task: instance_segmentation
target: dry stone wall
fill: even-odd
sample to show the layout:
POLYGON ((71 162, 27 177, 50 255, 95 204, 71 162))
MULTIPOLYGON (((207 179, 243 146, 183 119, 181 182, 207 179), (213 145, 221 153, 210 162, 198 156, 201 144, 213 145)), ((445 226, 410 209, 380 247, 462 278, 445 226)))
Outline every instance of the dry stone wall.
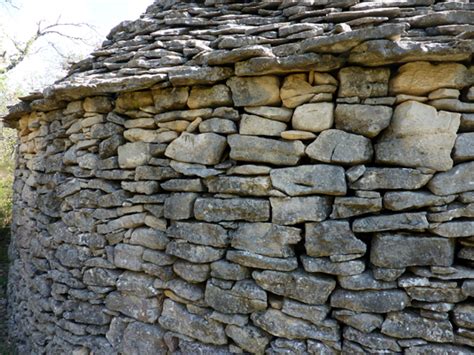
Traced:
MULTIPOLYGON (((95 86, 57 83, 54 96, 24 98, 30 108, 13 109, 10 118, 18 119, 20 141, 15 183, 15 202, 9 290, 10 329, 21 353, 126 354, 337 354, 344 353, 473 354, 474 343, 474 71, 466 57, 449 57, 446 62, 437 60, 435 48, 428 52, 425 61, 382 60, 370 46, 378 44, 354 40, 357 30, 346 31, 319 40, 317 50, 341 53, 359 44, 368 48, 363 60, 360 48, 349 55, 360 59, 344 64, 348 56, 338 54, 310 66, 294 59, 273 59, 270 47, 251 44, 242 48, 206 52, 208 65, 199 70, 186 68, 168 75, 169 81, 137 88, 98 79, 95 86), (337 45, 329 42, 344 35, 337 45)), ((300 41, 324 30, 316 24, 259 24, 254 27, 300 41)), ((360 3, 353 9, 324 13, 335 22, 354 20, 362 10, 392 17, 401 13, 360 3)), ((155 36, 163 41, 171 35, 187 36, 178 26, 199 26, 203 23, 192 17, 164 17, 170 29, 155 36)), ((366 39, 380 39, 380 26, 362 30, 366 39)), ((292 4, 274 11, 309 11, 292 4)), ((309 51, 316 45, 311 37, 300 44, 309 51)), ((166 13, 167 6, 180 6, 168 1, 154 4, 166 13)), ((166 52, 167 66, 180 61, 166 52)), ((222 40, 231 43, 243 38, 228 36, 222 40)), ((409 1, 411 6, 432 1, 409 1)), ((423 19, 411 20, 422 28, 423 19)))

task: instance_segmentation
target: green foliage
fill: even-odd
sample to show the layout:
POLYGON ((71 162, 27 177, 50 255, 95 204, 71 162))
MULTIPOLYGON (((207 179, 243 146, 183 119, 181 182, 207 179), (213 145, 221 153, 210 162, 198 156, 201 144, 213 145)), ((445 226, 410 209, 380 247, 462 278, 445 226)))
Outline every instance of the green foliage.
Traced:
POLYGON ((12 180, 11 176, 5 177, 7 178, 0 179, 0 228, 6 228, 10 224, 12 216, 12 180))

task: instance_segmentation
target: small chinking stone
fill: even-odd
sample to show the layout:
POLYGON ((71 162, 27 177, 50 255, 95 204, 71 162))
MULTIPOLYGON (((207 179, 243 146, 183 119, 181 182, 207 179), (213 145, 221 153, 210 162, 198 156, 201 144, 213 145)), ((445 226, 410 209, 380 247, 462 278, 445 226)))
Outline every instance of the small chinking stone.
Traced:
MULTIPOLYGON (((153 0, 139 18, 113 27, 104 42, 85 59, 68 67, 68 74, 45 89, 23 96, 0 117, 0 231, 4 223, 2 191, 8 188, 12 207, 7 264, 1 262, 6 244, 0 241, 0 275, 9 275, 0 285, 0 333, 7 323, 11 348, 22 354, 184 354, 328 355, 345 354, 469 355, 474 353, 474 70, 473 59, 474 3, 467 0, 317 0, 291 1, 205 0, 201 1, 153 0), (10 158, 10 135, 15 137, 15 161, 5 173, 2 161, 10 158), (13 184, 2 184, 7 173, 13 184)), ((8 72, 15 58, 7 56, 1 70, 8 72)))

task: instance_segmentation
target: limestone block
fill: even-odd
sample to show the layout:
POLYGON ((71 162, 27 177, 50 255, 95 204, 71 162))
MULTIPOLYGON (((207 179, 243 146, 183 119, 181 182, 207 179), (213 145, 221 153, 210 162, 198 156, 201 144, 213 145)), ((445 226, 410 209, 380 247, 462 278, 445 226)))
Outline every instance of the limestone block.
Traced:
POLYGON ((171 88, 156 89, 152 91, 153 100, 155 107, 158 112, 162 112, 166 111, 184 109, 186 105, 189 95, 189 87, 173 87, 171 88))
POLYGON ((127 143, 119 147, 118 148, 118 158, 119 166, 124 169, 135 168, 142 165, 146 165, 151 158, 151 154, 150 145, 144 142, 138 142, 134 143, 127 143))
POLYGON ((335 111, 335 128, 362 135, 369 138, 373 138, 379 134, 384 129, 389 126, 392 116, 393 109, 387 106, 371 105, 361 105, 357 104, 353 105, 345 104, 337 104, 335 111))
POLYGON ((387 96, 388 92, 388 86, 390 74, 390 69, 386 68, 373 68, 351 67, 345 67, 339 71, 338 78, 340 83, 338 95, 340 97, 352 97, 356 96, 361 98, 365 98, 383 96, 387 96))
POLYGON ((188 133, 182 133, 180 137, 171 142, 166 149, 165 156, 182 162, 195 163, 207 165, 213 165, 219 163, 226 146, 226 138, 214 133, 204 133, 195 135, 188 133))
POLYGON ((390 92, 396 94, 425 95, 439 88, 449 88, 460 89, 472 83, 473 80, 472 75, 464 65, 457 63, 450 63, 432 64, 428 62, 415 62, 408 63, 400 67, 395 77, 390 82, 390 92))
POLYGON ((292 125, 294 129, 313 132, 320 132, 332 127, 334 120, 334 105, 331 103, 312 103, 299 106, 294 111, 292 119, 292 125))
POLYGON ((230 90, 226 85, 220 84, 209 87, 195 86, 191 89, 187 102, 188 107, 192 109, 212 107, 227 106, 232 106, 233 102, 230 90))
POLYGON ((271 106, 280 104, 280 82, 278 77, 274 76, 261 76, 259 77, 233 77, 228 80, 227 84, 230 88, 232 92, 232 96, 235 106, 241 107, 244 106, 264 106, 266 105, 271 106))

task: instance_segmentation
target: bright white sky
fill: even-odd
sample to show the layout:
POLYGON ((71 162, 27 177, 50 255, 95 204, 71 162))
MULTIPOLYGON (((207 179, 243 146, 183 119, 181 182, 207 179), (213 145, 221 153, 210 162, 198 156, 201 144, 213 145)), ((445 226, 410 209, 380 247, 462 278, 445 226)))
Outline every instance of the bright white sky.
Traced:
MULTIPOLYGON (((62 22, 87 23, 95 27, 96 33, 90 30, 85 31, 75 28, 70 29, 67 33, 76 36, 87 37, 90 44, 98 46, 113 27, 122 21, 137 19, 154 0, 12 0, 18 9, 7 8, 0 5, 0 30, 17 40, 27 40, 36 30, 38 21, 44 21, 44 23, 54 23, 60 17, 62 22)), ((37 50, 30 58, 15 69, 10 76, 10 84, 19 86, 24 90, 30 90, 34 88, 41 88, 65 74, 61 68, 59 56, 48 44, 48 40, 56 44, 63 53, 71 52, 84 59, 94 47, 79 43, 73 43, 54 36, 44 40, 38 43, 37 50)))

